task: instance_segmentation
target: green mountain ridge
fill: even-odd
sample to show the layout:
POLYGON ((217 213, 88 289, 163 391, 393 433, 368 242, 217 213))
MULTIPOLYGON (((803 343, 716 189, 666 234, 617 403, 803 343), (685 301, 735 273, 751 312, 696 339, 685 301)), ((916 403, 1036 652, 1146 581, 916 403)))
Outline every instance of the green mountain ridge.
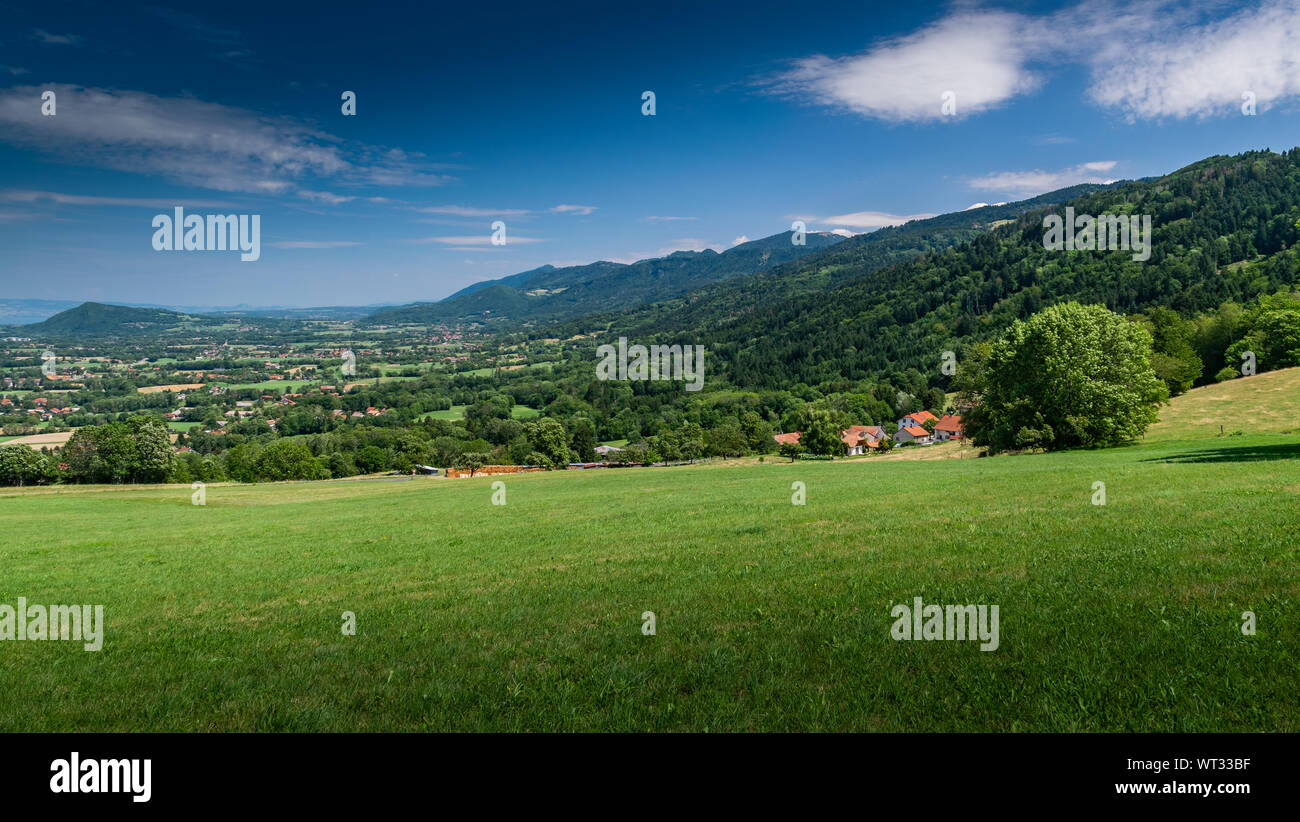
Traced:
POLYGON ((30 335, 73 335, 77 334, 94 335, 116 334, 121 335, 135 335, 149 333, 158 333, 197 319, 193 316, 164 309, 140 308, 89 302, 85 302, 73 308, 62 311, 38 323, 10 327, 10 331, 30 335))
POLYGON ((800 296, 830 292, 854 280, 905 261, 967 242, 1026 212, 1110 187, 1098 184, 1080 184, 1025 200, 943 214, 854 236, 802 258, 754 274, 695 289, 672 298, 614 313, 593 315, 538 332, 535 336, 567 337, 602 330, 633 337, 680 333, 698 333, 755 312, 770 309, 800 296))
POLYGON ((614 311, 665 298, 709 284, 722 282, 771 268, 842 242, 841 236, 824 233, 807 233, 805 245, 793 245, 789 231, 738 245, 723 251, 679 251, 668 255, 627 264, 605 261, 560 268, 545 266, 493 281, 474 284, 437 303, 421 303, 375 312, 363 322, 368 325, 485 322, 504 327, 562 321, 599 312, 614 311))
MULTIPOLYGON (((755 310, 726 313, 715 303, 703 317, 678 308, 657 307, 646 316, 623 315, 607 325, 609 335, 647 329, 659 322, 658 335, 708 346, 713 371, 732 384, 753 388, 773 388, 897 375, 911 368, 922 374, 936 373, 943 351, 963 352, 971 343, 996 337, 1015 320, 1026 318, 1047 305, 1071 300, 1101 304, 1125 314, 1163 305, 1183 314, 1214 309, 1226 301, 1247 302, 1300 283, 1300 262, 1293 247, 1300 241, 1300 148, 1281 154, 1263 151, 1208 158, 1160 177, 1106 187, 1047 206, 1028 209, 1012 221, 961 244, 924 254, 891 266, 837 272, 842 286, 761 304, 755 310), (1043 217, 1069 205, 1079 214, 1151 214, 1154 246, 1149 261, 1137 263, 1129 252, 1051 251, 1044 247, 1043 217)), ((813 276, 854 248, 845 246, 799 262, 783 273, 783 277, 813 276)), ((1205 374, 1212 375, 1224 362, 1205 362, 1205 374)))

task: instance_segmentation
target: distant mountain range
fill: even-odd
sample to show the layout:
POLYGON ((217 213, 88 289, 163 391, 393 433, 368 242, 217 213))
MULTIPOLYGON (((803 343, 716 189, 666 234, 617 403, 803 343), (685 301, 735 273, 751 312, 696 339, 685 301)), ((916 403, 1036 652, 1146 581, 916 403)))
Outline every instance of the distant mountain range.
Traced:
MULTIPOLYGON (((1244 304, 1300 283, 1300 147, 1282 154, 1263 151, 1208 158, 1157 178, 1067 189, 1027 201, 947 215, 853 239, 774 270, 631 311, 595 317, 545 330, 549 337, 596 331, 609 338, 625 335, 640 342, 675 341, 706 346, 714 377, 751 389, 775 389, 906 372, 933 373, 944 351, 964 353, 970 344, 995 338, 1014 322, 1056 303, 1073 300, 1130 315, 1159 305, 1185 315, 1215 310, 1227 301, 1244 304), (1129 251, 1056 251, 1045 247, 1044 218, 1070 207, 1076 215, 1148 215, 1152 226, 1148 259, 1138 262, 1129 251), (990 227, 957 244, 962 217, 982 214, 1001 215, 990 227), (906 252, 907 245, 949 243, 924 254, 906 252), (899 254, 907 259, 880 265, 899 254)), ((1205 361, 1210 374, 1235 362, 1205 361)))
POLYGON ((175 306, 16 299, 0 299, 0 326, 8 334, 135 334, 181 327, 206 317, 272 320, 321 320, 354 321, 367 325, 482 323, 498 329, 550 325, 560 334, 609 324, 636 334, 703 328, 717 322, 804 295, 830 291, 874 271, 966 242, 1031 210, 1110 187, 1086 183, 1018 202, 972 208, 846 238, 836 234, 811 232, 796 246, 789 231, 734 246, 724 251, 684 251, 628 264, 606 261, 568 267, 543 266, 501 278, 475 283, 437 302, 304 308, 242 305, 219 307, 175 306))
POLYGON ((719 324, 790 303, 799 298, 826 294, 883 269, 967 243, 1034 210, 1119 185, 1115 184, 1079 184, 1021 201, 970 208, 858 235, 798 259, 758 273, 699 288, 679 295, 618 312, 585 316, 547 330, 547 335, 564 337, 606 329, 637 338, 676 332, 696 334, 719 324))
POLYGON ((61 312, 38 323, 13 326, 6 329, 6 333, 27 336, 52 335, 117 335, 124 336, 161 333, 190 323, 201 321, 198 317, 165 309, 133 307, 87 302, 61 312))
POLYGON ((495 280, 476 283, 440 301, 377 311, 363 322, 367 324, 420 324, 477 321, 503 327, 560 321, 603 311, 616 311, 667 298, 698 288, 767 270, 842 242, 842 236, 826 233, 807 233, 801 246, 793 243, 790 231, 743 243, 723 251, 684 251, 628 264, 605 261, 559 268, 549 265, 495 280))
POLYGON ((31 299, 0 299, 0 326, 13 326, 41 322, 60 312, 75 307, 81 303, 74 301, 31 299))
MULTIPOLYGON (((371 314, 378 310, 397 305, 397 303, 379 303, 363 306, 290 307, 286 306, 189 306, 123 303, 102 303, 135 308, 151 308, 177 312, 181 314, 278 319, 354 320, 371 314)), ((0 299, 0 327, 23 325, 42 322, 61 312, 81 305, 82 301, 31 299, 0 299)))

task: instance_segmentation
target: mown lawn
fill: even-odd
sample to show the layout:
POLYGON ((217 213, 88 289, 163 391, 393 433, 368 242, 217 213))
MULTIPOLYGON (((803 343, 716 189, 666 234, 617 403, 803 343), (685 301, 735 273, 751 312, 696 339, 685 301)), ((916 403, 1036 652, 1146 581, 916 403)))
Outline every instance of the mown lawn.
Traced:
POLYGON ((1160 443, 1105 451, 958 460, 807 462, 546 473, 506 477, 507 505, 492 505, 492 478, 208 487, 206 508, 190 505, 190 487, 1 490, 0 602, 103 603, 108 626, 103 651, 87 653, 74 642, 0 642, 0 731, 505 730, 1300 731, 1300 436, 1271 435, 1160 443), (896 642, 890 638, 891 606, 919 596, 927 603, 999 605, 1000 648, 984 653, 972 642, 896 642), (358 635, 340 633, 343 611, 356 612, 358 635), (643 611, 656 613, 657 636, 641 634, 643 611), (1241 613, 1256 613, 1258 634, 1242 635, 1241 613), (807 504, 790 504, 794 481, 806 483, 807 504), (1098 480, 1106 485, 1106 505, 1091 504, 1098 480))

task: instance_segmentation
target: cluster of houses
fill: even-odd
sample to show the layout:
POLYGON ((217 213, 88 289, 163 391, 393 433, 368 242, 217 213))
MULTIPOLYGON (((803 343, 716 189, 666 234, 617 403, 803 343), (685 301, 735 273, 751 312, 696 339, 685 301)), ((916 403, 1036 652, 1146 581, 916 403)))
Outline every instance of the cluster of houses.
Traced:
MULTIPOLYGON (((927 411, 920 411, 905 416, 898 421, 896 431, 891 437, 882 426, 854 425, 841 432, 847 455, 860 455, 881 447, 882 441, 888 439, 897 444, 929 445, 934 443, 962 438, 961 416, 949 414, 939 418, 927 411)), ((777 444, 793 443, 800 443, 801 431, 774 435, 777 444)))
POLYGON ((38 397, 32 400, 33 407, 24 409, 16 405, 10 398, 6 397, 0 400, 0 413, 15 413, 25 410, 26 415, 37 416, 43 421, 51 420, 58 416, 71 414, 80 411, 80 407, 65 406, 61 407, 57 404, 50 404, 48 399, 44 397, 38 397))

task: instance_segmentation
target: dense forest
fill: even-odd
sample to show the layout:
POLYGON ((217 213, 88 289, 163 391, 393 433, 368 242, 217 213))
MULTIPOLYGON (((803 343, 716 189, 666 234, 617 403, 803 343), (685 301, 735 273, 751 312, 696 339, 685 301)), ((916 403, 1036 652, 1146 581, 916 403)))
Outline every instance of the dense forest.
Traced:
MULTIPOLYGON (((1299 265, 1293 248, 1300 231, 1300 149, 1279 155, 1267 151, 1207 159, 1161 178, 1092 192, 1068 201, 1079 214, 1151 214, 1154 221, 1154 250, 1148 262, 1136 262, 1128 252, 1050 252, 1043 245, 1043 217, 1059 207, 1038 208, 959 246, 930 253, 898 265, 864 272, 843 287, 796 297, 734 317, 718 317, 672 335, 676 339, 707 345, 715 375, 738 387, 769 388, 897 375, 911 367, 938 380, 941 353, 997 336, 1016 319, 1024 319, 1047 305, 1070 300, 1101 305, 1125 314, 1163 306, 1194 322, 1198 314, 1233 315, 1241 305, 1296 285, 1299 265)), ((1224 358, 1229 342, 1216 351, 1203 350, 1206 379, 1228 365, 1224 358)), ((611 325, 610 334, 624 333, 636 320, 611 325)), ((1296 363, 1271 362, 1267 368, 1296 363)))

